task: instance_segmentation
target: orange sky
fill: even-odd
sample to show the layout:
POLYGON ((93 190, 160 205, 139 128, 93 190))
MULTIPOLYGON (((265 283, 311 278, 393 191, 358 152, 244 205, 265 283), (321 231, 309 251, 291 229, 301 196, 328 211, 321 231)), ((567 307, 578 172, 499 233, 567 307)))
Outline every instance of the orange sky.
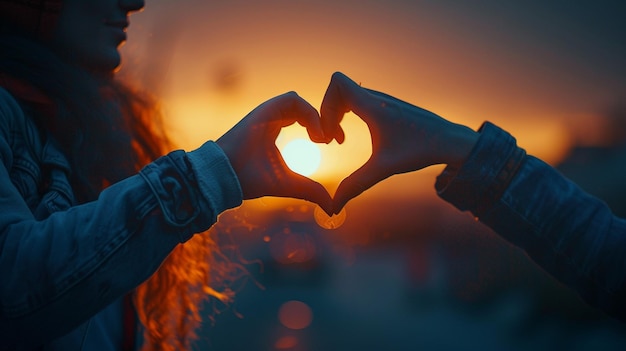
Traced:
MULTIPOLYGON (((620 64, 626 57, 623 35, 614 32, 623 28, 598 16, 609 16, 606 9, 583 8, 575 1, 559 10, 532 1, 525 5, 510 5, 484 0, 470 5, 452 5, 451 1, 403 1, 343 0, 287 1, 269 0, 258 2, 242 1, 150 0, 144 12, 132 17, 122 73, 138 78, 163 99, 171 132, 181 147, 192 149, 208 139, 216 139, 254 107, 274 96, 293 89, 318 108, 332 72, 341 71, 368 87, 384 91, 455 121, 477 128, 483 120, 490 120, 510 131, 529 152, 554 164, 562 157, 571 143, 570 129, 594 131, 604 110, 622 101, 626 91, 625 69, 620 64), (576 20, 583 14, 587 16, 584 22, 576 20)), ((338 180, 367 159, 369 150, 367 129, 358 118, 347 118, 344 125, 347 135, 346 145, 326 152, 320 172, 338 180), (334 163, 328 160, 331 154, 336 155, 334 163)), ((401 192, 424 176, 408 175, 388 180, 387 188, 401 192)), ((436 172, 432 171, 427 184, 431 190, 436 172)))
MULTIPOLYGON (((181 148, 191 149, 224 133, 261 102, 293 89, 318 108, 332 73, 340 70, 367 87, 382 91, 432 111, 453 121, 477 128, 488 119, 512 133, 527 151, 555 165, 565 154, 574 138, 597 141, 607 109, 621 107, 626 112, 626 29, 622 0, 569 1, 435 0, 148 0, 145 11, 132 17, 121 74, 138 80, 163 99, 169 131, 181 148)), ((262 297, 237 293, 250 304, 233 305, 238 323, 224 323, 224 314, 209 337, 211 345, 221 338, 233 346, 233 335, 246 335, 246 339, 264 332, 274 339, 273 321, 262 316, 275 299, 299 300, 299 290, 312 295, 313 332, 300 341, 304 350, 311 338, 342 335, 352 339, 373 340, 383 338, 396 347, 403 341, 386 335, 416 335, 414 331, 403 327, 406 313, 423 315, 418 329, 440 320, 446 335, 464 341, 458 326, 493 324, 497 342, 505 340, 499 331, 520 326, 510 308, 499 311, 502 301, 512 301, 508 295, 492 304, 480 303, 480 323, 467 317, 466 301, 434 315, 448 300, 465 293, 493 297, 507 286, 537 289, 538 312, 557 300, 555 310, 569 307, 568 296, 547 285, 543 273, 535 275, 525 264, 526 256, 512 250, 473 219, 437 197, 433 185, 442 165, 384 180, 346 205, 346 220, 338 230, 326 230, 313 226, 314 204, 269 197, 246 202, 236 210, 224 212, 213 229, 239 244, 252 267, 266 263, 271 277, 272 258, 278 262, 299 262, 317 255, 311 271, 289 268, 277 279, 278 290, 264 289, 262 297), (410 275, 416 263, 428 271, 429 281, 423 290, 410 275), (367 256, 354 249, 363 246, 391 248, 392 254, 367 256), (323 310, 330 310, 332 320, 350 321, 330 334, 323 310), (457 308, 461 308, 463 324, 448 324, 457 308), (281 284, 297 276, 309 280, 315 271, 315 283, 294 279, 296 285, 281 284), (345 270, 358 258, 362 264, 359 270, 345 270), (295 236, 291 229, 306 228, 295 236), (350 334, 348 326, 360 334, 350 334)), ((321 170, 313 176, 333 192, 339 181, 366 160, 370 149, 367 128, 357 117, 345 118, 346 144, 324 150, 321 170)), ((270 316, 286 325, 283 307, 270 316)), ((275 348, 290 346, 294 339, 276 339, 275 348)), ((306 318, 299 326, 311 323, 309 306, 304 306, 306 318)), ((531 306, 524 294, 513 294, 522 298, 520 306, 531 306)), ((601 325, 594 319, 594 336, 601 325)), ((529 320, 526 307, 520 317, 529 320)), ((559 336, 566 327, 558 326, 559 336)))

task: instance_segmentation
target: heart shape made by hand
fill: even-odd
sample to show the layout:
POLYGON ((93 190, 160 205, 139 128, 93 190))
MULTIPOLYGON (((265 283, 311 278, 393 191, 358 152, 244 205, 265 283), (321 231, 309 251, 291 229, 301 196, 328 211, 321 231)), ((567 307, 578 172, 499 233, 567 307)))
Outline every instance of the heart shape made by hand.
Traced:
MULTIPOLYGON (((357 116, 352 113, 347 113, 342 121, 341 125, 346 133, 345 143, 339 144, 335 141, 328 144, 312 144, 319 149, 321 158, 319 167, 307 177, 320 183, 333 195, 342 180, 364 164, 371 156, 372 148, 370 131, 365 123, 357 116)), ((277 146, 288 164, 288 157, 294 157, 301 161, 307 162, 310 157, 314 159, 315 155, 307 154, 306 149, 295 149, 287 155, 284 148, 293 140, 309 140, 306 129, 297 124, 282 129, 276 141, 277 146)), ((299 170, 291 169, 297 172, 299 170)))

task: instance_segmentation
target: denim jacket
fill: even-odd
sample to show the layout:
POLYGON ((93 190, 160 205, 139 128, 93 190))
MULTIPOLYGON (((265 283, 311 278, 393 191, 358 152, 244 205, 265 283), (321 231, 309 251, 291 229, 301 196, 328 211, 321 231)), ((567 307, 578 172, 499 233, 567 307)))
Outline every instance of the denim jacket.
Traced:
POLYGON ((0 350, 79 350, 86 345, 95 345, 97 350, 111 350, 113 345, 99 344, 98 334, 106 327, 106 319, 119 316, 119 299, 149 277, 174 247, 214 224, 219 213, 239 205, 243 201, 240 186, 227 158, 215 143, 209 142, 191 152, 175 151, 146 166, 139 173, 106 188, 95 202, 77 205, 68 180, 69 164, 64 156, 49 138, 41 138, 38 130, 9 93, 0 87, 0 350))
POLYGON ((528 155, 518 146, 512 136, 490 123, 486 123, 481 127, 479 141, 464 164, 458 169, 447 167, 437 180, 436 187, 438 194, 461 210, 471 211, 478 219, 513 244, 521 248, 539 265, 557 279, 577 291, 587 303, 622 321, 626 321, 626 220, 615 216, 604 202, 589 195, 550 166, 538 159, 528 155))

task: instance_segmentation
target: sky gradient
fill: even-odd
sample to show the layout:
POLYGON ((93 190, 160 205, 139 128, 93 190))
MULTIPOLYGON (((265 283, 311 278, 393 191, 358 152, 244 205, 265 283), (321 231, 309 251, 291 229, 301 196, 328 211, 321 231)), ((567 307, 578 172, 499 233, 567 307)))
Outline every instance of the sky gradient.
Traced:
MULTIPOLYGON (((575 143, 601 144, 607 141, 606 132, 626 123, 607 118, 614 115, 626 121, 626 6, 619 1, 463 1, 353 0, 251 1, 149 0, 144 11, 133 16, 120 74, 140 82, 163 100, 168 128, 178 146, 189 150, 220 136, 261 102, 293 89, 318 109, 332 73, 340 70, 364 86, 389 93, 453 121, 477 128, 487 119, 509 131, 528 152, 556 165, 575 143)), ((250 243, 252 253, 244 257, 271 257, 263 251, 287 244, 301 225, 307 248, 311 242, 331 243, 330 248, 320 244, 311 270, 295 270, 277 287, 267 283, 268 291, 240 295, 242 320, 224 321, 225 316, 210 330, 212 343, 218 348, 222 337, 226 349, 252 349, 248 345, 237 348, 236 343, 273 338, 274 313, 285 299, 310 299, 314 314, 314 327, 308 329, 313 344, 327 340, 316 333, 322 328, 324 337, 344 337, 348 346, 359 340, 371 348, 372 337, 394 345, 411 344, 425 335, 437 345, 447 342, 458 345, 484 345, 483 349, 510 349, 489 345, 511 335, 520 336, 516 350, 534 350, 554 339, 561 343, 584 337, 577 329, 555 324, 554 331, 544 324, 545 310, 528 308, 524 299, 500 305, 491 293, 511 286, 543 296, 538 305, 563 315, 586 308, 571 293, 549 279, 522 254, 468 216, 437 199, 432 185, 443 166, 434 166, 419 172, 391 177, 348 203, 346 223, 338 230, 328 231, 310 225, 312 209, 297 201, 268 198, 253 201, 221 216, 216 230, 239 238, 239 243, 250 243), (454 303, 445 316, 428 314, 438 309, 413 311, 405 300, 417 266, 428 277, 435 277, 435 297, 447 299, 436 284, 447 279, 451 291, 473 296, 484 296, 497 307, 475 320, 456 315, 460 306, 454 303), (538 329, 524 329, 517 319, 536 312, 538 329), (325 274, 325 279, 299 291, 309 274, 325 274), (354 248, 372 246, 380 250, 365 257, 354 248), (232 338, 233 329, 247 337, 232 338), (340 261, 326 262, 334 254, 340 261)), ((340 180, 363 163, 371 151, 368 128, 352 114, 345 118, 346 144, 324 146, 321 169, 311 176, 332 190, 340 180)), ((305 136, 304 131, 293 128, 282 137, 305 136)), ((276 279, 287 273, 272 275, 271 268, 259 279, 276 279)))
MULTIPOLYGON (((477 128, 483 120, 491 120, 512 132, 529 151, 554 162, 562 155, 572 128, 589 129, 589 124, 608 109, 621 104, 626 93, 626 25, 620 22, 622 5, 616 1, 527 1, 519 4, 490 0, 467 2, 439 1, 276 1, 250 2, 246 1, 150 0, 143 13, 133 16, 122 71, 139 78, 164 99, 174 133, 185 147, 197 145, 208 138, 216 138, 258 104, 283 92, 295 90, 318 108, 332 71, 341 71, 368 87, 387 92, 453 120, 477 128)), ((362 139, 360 132, 352 133, 348 125, 348 138, 362 139)))

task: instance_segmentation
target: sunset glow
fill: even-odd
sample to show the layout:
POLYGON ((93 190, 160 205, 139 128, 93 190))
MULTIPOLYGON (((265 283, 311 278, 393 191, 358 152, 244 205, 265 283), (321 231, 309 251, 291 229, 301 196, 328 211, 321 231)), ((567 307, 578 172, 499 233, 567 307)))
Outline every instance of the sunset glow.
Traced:
POLYGON ((314 219, 317 224, 321 227, 325 229, 336 229, 342 226, 346 219, 346 212, 345 208, 341 210, 338 214, 332 216, 328 216, 319 206, 314 209, 314 219))
POLYGON ((321 153, 319 147, 309 140, 299 138, 289 141, 280 151, 287 165, 292 171, 305 176, 309 176, 318 170, 321 162, 321 153))
MULTIPOLYGON (((626 82, 623 7, 619 2, 505 2, 493 0, 474 2, 434 1, 248 1, 152 0, 145 11, 132 16, 128 42, 123 48, 122 79, 152 92, 162 106, 167 134, 176 148, 193 151, 209 140, 217 140, 257 107, 273 97, 293 91, 320 113, 332 73, 341 71, 362 87, 386 93, 476 131, 487 120, 509 132, 526 152, 556 167, 577 146, 605 147, 613 109, 625 120, 626 82)), ((414 172, 390 175, 350 200, 338 215, 328 216, 317 203, 290 196, 269 196, 243 201, 242 206, 223 212, 208 238, 228 251, 214 257, 232 259, 246 270, 241 282, 233 280, 235 299, 231 306, 216 305, 215 322, 202 324, 197 349, 300 351, 345 349, 354 350, 386 349, 427 350, 437 345, 447 349, 490 349, 496 344, 531 350, 551 348, 562 340, 582 341, 591 350, 618 340, 615 350, 625 344, 626 332, 607 323, 538 267, 529 257, 480 223, 468 211, 460 211, 436 193, 435 182, 446 166, 439 163, 414 172)), ((379 134, 370 116, 347 112, 339 122, 345 136, 345 142, 312 143, 305 127, 297 122, 282 128, 274 143, 290 169, 319 183, 334 197, 342 181, 370 159, 379 134)), ((613 172, 586 165, 580 176, 609 189, 593 171, 603 176, 613 172)), ((346 104, 341 111, 360 110, 356 105, 346 104)), ((180 265, 193 274, 195 265, 180 265)), ((216 278, 227 276, 216 269, 216 278)))

